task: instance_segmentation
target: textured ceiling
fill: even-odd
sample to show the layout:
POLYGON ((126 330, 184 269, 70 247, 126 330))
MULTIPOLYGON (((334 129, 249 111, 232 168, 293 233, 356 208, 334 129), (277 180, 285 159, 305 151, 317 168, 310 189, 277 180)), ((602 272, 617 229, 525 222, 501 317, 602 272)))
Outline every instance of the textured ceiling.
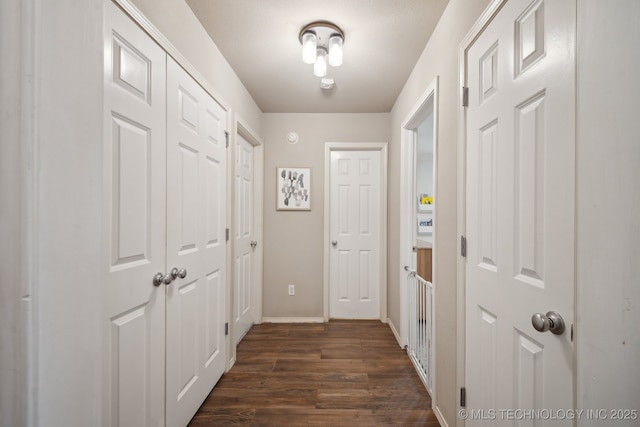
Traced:
POLYGON ((299 0, 187 0, 187 2, 263 112, 311 113, 360 113, 389 112, 417 61, 446 5, 448 0, 327 0, 321 1, 299 0), (301 28, 311 21, 326 20, 341 26, 345 34, 343 66, 334 68, 330 66, 327 77, 335 78, 336 87, 328 92, 319 88, 320 78, 313 76, 313 66, 301 62, 301 47, 298 37, 301 28))

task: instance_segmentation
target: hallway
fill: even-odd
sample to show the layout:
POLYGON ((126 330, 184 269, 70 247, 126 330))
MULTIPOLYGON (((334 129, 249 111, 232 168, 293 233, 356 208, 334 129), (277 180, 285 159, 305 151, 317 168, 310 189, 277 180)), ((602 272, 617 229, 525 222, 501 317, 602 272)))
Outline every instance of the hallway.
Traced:
POLYGON ((313 425, 336 426, 440 426, 431 408, 431 400, 406 353, 399 347, 389 327, 378 321, 333 320, 323 324, 298 323, 294 324, 267 323, 253 326, 238 347, 236 364, 222 378, 191 421, 190 426, 223 426, 234 425, 257 426, 304 426, 313 425))

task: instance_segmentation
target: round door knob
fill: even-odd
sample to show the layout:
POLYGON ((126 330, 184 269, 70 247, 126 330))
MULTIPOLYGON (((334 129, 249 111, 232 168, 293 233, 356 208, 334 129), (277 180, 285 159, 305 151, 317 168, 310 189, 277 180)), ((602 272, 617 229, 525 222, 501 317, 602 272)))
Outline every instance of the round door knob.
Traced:
POLYGON ((532 316, 531 321, 534 328, 535 329, 540 332, 544 332, 549 331, 556 335, 560 335, 564 332, 565 328, 564 322, 562 318, 557 312, 553 311, 548 311, 545 316, 541 313, 536 313, 532 316))
POLYGON ((331 243, 333 247, 337 247, 338 242, 335 240, 334 239, 331 243))
POLYGON ((179 269, 177 267, 173 267, 170 273, 171 276, 174 280, 178 278, 185 278, 187 275, 187 270, 183 268, 179 269))
POLYGON ((163 284, 164 275, 160 272, 159 272, 155 274, 153 278, 153 285, 157 287, 163 284))
POLYGON ((251 241, 250 245, 253 249, 254 248, 257 246, 257 241, 251 241))
MULTIPOLYGON (((177 271, 176 272, 175 276, 173 270, 168 274, 164 275, 160 272, 156 273, 153 278, 153 283, 156 287, 162 285, 160 284, 170 285, 176 277, 179 274, 177 269, 173 269, 177 271)), ((186 277, 186 273, 185 271, 185 275, 186 277)))

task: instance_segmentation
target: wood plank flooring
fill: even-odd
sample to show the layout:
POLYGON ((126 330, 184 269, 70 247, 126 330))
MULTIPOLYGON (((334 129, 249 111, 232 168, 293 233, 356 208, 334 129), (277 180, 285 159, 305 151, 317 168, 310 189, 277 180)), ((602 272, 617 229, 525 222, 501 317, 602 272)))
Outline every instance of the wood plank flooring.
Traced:
POLYGON ((431 400, 406 353, 398 345, 388 325, 375 321, 334 320, 324 324, 256 324, 237 347, 237 362, 230 371, 223 376, 190 423, 190 427, 219 426, 413 426, 440 427, 431 408, 431 400))

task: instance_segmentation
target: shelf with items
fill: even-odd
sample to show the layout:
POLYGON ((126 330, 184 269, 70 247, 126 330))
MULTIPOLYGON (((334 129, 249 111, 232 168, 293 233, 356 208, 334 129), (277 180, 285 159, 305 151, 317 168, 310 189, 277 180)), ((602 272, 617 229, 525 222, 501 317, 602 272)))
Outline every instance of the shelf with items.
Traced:
POLYGON ((433 212, 433 197, 428 195, 429 194, 421 194, 418 198, 418 212, 422 213, 426 213, 433 212))
POLYGON ((433 219, 429 218, 418 218, 417 223, 418 229, 418 233, 419 235, 426 234, 432 234, 433 230, 433 219))

